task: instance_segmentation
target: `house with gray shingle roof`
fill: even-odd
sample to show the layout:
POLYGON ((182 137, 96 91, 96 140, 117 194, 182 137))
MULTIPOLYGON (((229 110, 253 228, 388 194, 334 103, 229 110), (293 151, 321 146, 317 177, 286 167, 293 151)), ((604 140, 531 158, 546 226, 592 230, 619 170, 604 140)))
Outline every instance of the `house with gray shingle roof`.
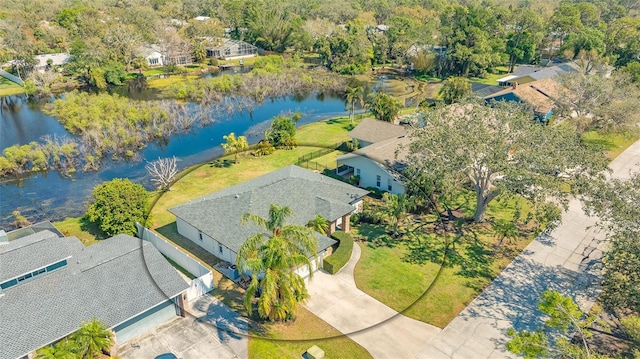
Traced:
POLYGON ((151 243, 126 235, 119 235, 86 247, 75 237, 61 237, 50 231, 44 230, 10 241, 0 247, 0 359, 13 359, 25 357, 36 350, 64 338, 78 329, 82 322, 97 318, 114 332, 117 343, 123 343, 181 313, 181 306, 188 284, 151 243))
POLYGON ((360 147, 365 147, 377 142, 399 137, 408 134, 407 130, 404 126, 374 119, 367 118, 362 120, 355 128, 348 133, 349 137, 357 140, 360 147))
MULTIPOLYGON (((292 165, 238 184, 169 209, 169 212, 175 215, 178 232, 222 260, 235 264, 237 252, 246 239, 259 232, 259 228, 251 224, 244 225, 239 221, 246 212, 267 218, 270 205, 275 204, 291 207, 292 213, 288 223, 304 226, 318 214, 327 219, 330 224, 329 235, 339 227, 346 232, 350 232, 350 216, 361 208, 362 198, 369 192, 329 177, 292 165)), ((327 249, 335 243, 333 239, 317 233, 318 243, 317 253, 321 257, 330 253, 327 249)))
POLYGON ((372 187, 381 190, 396 194, 404 194, 405 190, 405 185, 400 174, 405 165, 405 160, 408 154, 407 148, 410 140, 408 134, 377 142, 365 147, 337 158, 338 169, 343 169, 338 173, 342 175, 353 174, 359 178, 359 186, 366 188, 372 187))

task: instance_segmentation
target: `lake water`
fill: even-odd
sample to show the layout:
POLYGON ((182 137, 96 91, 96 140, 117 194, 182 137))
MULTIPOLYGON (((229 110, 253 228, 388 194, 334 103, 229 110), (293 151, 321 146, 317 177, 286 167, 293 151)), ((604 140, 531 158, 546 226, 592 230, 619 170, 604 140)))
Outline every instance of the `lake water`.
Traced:
MULTIPOLYGON (((267 127, 270 119, 277 115, 290 112, 300 112, 304 115, 299 122, 299 126, 325 118, 346 114, 344 102, 338 98, 311 95, 303 98, 293 97, 268 101, 256 106, 251 115, 247 112, 236 113, 204 128, 196 128, 192 132, 172 136, 167 144, 150 143, 141 153, 142 160, 133 162, 104 163, 99 171, 91 172, 79 172, 72 178, 65 177, 54 171, 34 174, 21 179, 0 182, 0 229, 11 229, 12 212, 17 209, 32 222, 48 219, 59 220, 65 217, 82 215, 85 211, 87 203, 94 185, 119 177, 125 177, 151 188, 145 168, 146 161, 175 156, 179 159, 178 166, 182 168, 211 159, 223 152, 220 145, 223 141, 222 136, 231 132, 247 136, 250 143, 255 143, 261 138, 263 129, 267 127)), ((1 97, 0 128, 0 151, 14 144, 24 144, 39 140, 46 135, 70 136, 56 119, 43 113, 38 103, 27 101, 24 96, 1 97)))

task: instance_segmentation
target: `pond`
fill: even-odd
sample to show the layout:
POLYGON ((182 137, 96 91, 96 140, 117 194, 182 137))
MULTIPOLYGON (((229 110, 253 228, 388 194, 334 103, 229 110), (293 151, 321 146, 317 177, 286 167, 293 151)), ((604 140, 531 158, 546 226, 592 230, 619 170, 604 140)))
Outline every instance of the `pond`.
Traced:
MULTIPOLYGON (((141 160, 130 162, 105 162, 99 171, 91 172, 79 172, 72 178, 65 177, 54 171, 33 174, 20 179, 0 181, 0 229, 11 229, 11 223, 15 220, 11 213, 17 209, 32 222, 43 220, 58 220, 71 216, 81 216, 85 211, 87 202, 94 186, 105 181, 120 177, 125 177, 151 188, 145 168, 146 161, 175 156, 179 159, 178 166, 182 168, 211 159, 223 152, 220 145, 223 141, 222 136, 231 132, 247 136, 250 143, 255 143, 260 139, 271 118, 284 113, 299 112, 303 115, 298 125, 314 122, 324 118, 346 114, 344 101, 338 98, 318 95, 311 95, 304 97, 298 96, 267 101, 256 106, 250 115, 247 111, 232 114, 221 120, 208 126, 194 129, 191 133, 173 135, 165 144, 151 143, 141 152, 141 160)), ((56 119, 43 113, 39 103, 27 101, 23 95, 0 98, 0 152, 5 148, 15 144, 24 144, 39 140, 45 135, 71 136, 56 119)), ((153 97, 152 93, 132 92, 131 98, 146 98, 153 97)))

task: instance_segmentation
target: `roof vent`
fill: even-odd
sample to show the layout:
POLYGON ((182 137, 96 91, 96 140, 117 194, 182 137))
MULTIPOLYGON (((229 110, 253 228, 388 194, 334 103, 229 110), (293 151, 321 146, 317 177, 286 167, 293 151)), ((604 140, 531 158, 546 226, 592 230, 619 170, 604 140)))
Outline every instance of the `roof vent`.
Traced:
POLYGON ((234 198, 238 199, 240 196, 237 192, 234 197, 234 198))

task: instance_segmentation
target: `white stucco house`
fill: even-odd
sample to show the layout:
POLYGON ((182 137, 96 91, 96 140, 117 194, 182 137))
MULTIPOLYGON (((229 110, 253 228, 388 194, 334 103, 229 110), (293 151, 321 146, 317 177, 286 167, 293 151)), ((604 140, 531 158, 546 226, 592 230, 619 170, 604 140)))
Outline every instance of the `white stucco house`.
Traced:
POLYGON ((365 188, 371 187, 396 194, 405 194, 405 185, 400 174, 408 151, 402 146, 408 146, 410 129, 407 127, 373 119, 365 119, 349 132, 349 137, 357 141, 361 149, 337 158, 337 171, 339 175, 347 176, 351 175, 359 177, 359 186, 365 188))
MULTIPOLYGON (((362 208, 362 198, 369 192, 329 177, 292 165, 177 206, 170 208, 169 212, 175 215, 178 233, 189 239, 220 259, 233 264, 240 248, 246 239, 259 232, 259 228, 254 225, 241 223, 241 218, 246 212, 267 218, 270 205, 275 204, 291 207, 292 213, 288 223, 304 226, 318 214, 327 219, 330 225, 329 235, 339 228, 345 232, 350 232, 350 216, 362 208)), ((316 233, 318 241, 317 258, 323 258, 331 253, 331 246, 337 242, 329 237, 316 233)), ((303 277, 309 273, 300 272, 303 277)))
POLYGON ((375 143, 348 154, 342 156, 337 159, 339 172, 338 174, 343 175, 351 174, 359 177, 359 186, 365 188, 371 187, 395 194, 405 194, 405 184, 402 179, 401 172, 405 165, 404 162, 408 152, 406 148, 410 142, 408 134, 375 143))

